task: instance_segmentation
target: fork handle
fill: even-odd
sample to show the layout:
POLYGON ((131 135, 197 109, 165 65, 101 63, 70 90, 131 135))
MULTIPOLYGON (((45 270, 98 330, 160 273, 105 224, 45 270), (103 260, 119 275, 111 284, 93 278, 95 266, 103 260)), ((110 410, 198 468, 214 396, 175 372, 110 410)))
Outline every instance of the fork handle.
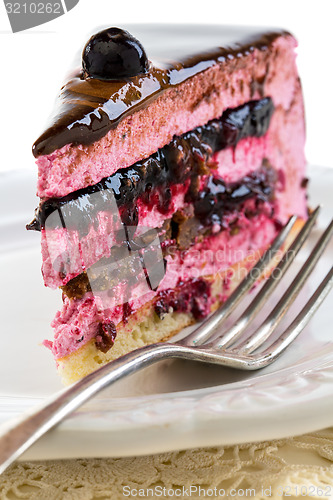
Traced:
POLYGON ((89 399, 104 388, 129 375, 160 360, 170 357, 186 357, 186 349, 174 344, 153 344, 136 350, 103 366, 54 396, 36 409, 25 414, 0 436, 0 474, 15 460, 42 436, 89 399))

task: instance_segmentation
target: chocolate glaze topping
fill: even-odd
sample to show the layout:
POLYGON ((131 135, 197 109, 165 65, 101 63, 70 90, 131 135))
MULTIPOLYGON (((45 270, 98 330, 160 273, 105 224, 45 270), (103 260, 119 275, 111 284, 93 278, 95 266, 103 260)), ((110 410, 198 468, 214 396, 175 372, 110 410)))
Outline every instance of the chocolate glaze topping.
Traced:
MULTIPOLYGON (((216 119, 181 136, 175 136, 173 141, 146 159, 119 171, 96 184, 74 192, 62 198, 55 198, 42 201, 36 213, 36 219, 26 228, 34 230, 44 229, 47 217, 66 204, 67 211, 70 215, 64 223, 68 229, 78 229, 82 237, 88 233, 92 224, 98 223, 97 212, 101 210, 108 210, 108 192, 113 193, 121 213, 123 223, 128 226, 136 226, 138 222, 135 207, 136 199, 141 198, 148 206, 156 204, 156 188, 160 188, 157 209, 163 213, 168 212, 172 196, 171 189, 172 185, 184 183, 187 179, 191 179, 186 201, 196 201, 198 217, 203 219, 210 212, 209 203, 216 204, 217 191, 223 205, 226 201, 222 195, 223 187, 214 180, 207 196, 202 191, 200 200, 197 200, 198 176, 211 173, 207 166, 213 153, 229 146, 236 146, 237 142, 245 137, 254 136, 259 137, 265 134, 268 129, 274 106, 272 100, 268 97, 260 100, 251 101, 237 108, 226 110, 220 119, 216 119), (98 192, 103 193, 103 206, 94 205, 92 194, 98 192)), ((233 194, 234 202, 246 195, 244 186, 241 191, 233 194)))
POLYGON ((134 25, 127 28, 143 45, 151 62, 149 71, 140 75, 119 80, 105 81, 94 78, 84 78, 81 68, 63 87, 58 98, 57 108, 47 129, 33 145, 33 156, 47 155, 68 144, 90 144, 100 139, 124 117, 147 105, 165 90, 178 84, 218 63, 231 59, 238 58, 251 52, 256 48, 263 51, 279 36, 288 33, 277 30, 267 30, 255 28, 223 26, 183 25, 134 25))

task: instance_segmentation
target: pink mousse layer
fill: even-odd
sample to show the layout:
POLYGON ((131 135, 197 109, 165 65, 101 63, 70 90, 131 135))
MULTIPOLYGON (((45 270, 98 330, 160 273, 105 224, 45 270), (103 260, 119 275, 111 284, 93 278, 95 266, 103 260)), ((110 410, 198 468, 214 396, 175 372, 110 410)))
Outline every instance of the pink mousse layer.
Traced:
MULTIPOLYGON (((304 144, 305 140, 304 125, 304 114, 301 90, 299 85, 288 113, 281 107, 277 108, 273 115, 268 132, 263 137, 257 138, 252 137, 241 140, 235 149, 230 147, 215 154, 213 158, 218 167, 213 173, 221 177, 226 183, 237 181, 259 168, 264 158, 277 170, 279 180, 276 187, 274 208, 276 220, 284 224, 292 213, 306 218, 306 209, 305 190, 300 188, 305 172, 304 144)), ((87 236, 80 238, 78 232, 74 230, 59 229, 55 230, 49 229, 42 231, 42 256, 43 260, 42 269, 45 285, 54 288, 62 286, 103 257, 109 256, 111 247, 116 243, 114 229, 119 230, 120 225, 118 213, 116 224, 111 214, 106 212, 98 213, 99 225, 91 228, 87 236), (65 277, 59 273, 62 267, 65 272, 65 277)), ((139 200, 137 204, 139 209, 139 223, 136 234, 138 235, 148 228, 158 228, 180 208, 185 206, 184 196, 188 187, 188 182, 183 185, 173 185, 172 190, 172 202, 168 213, 160 213, 156 206, 152 209, 139 200)), ((53 216, 60 217, 56 211, 53 216)))
POLYGON ((295 60, 295 39, 289 35, 275 39, 268 52, 255 49, 239 61, 227 61, 223 64, 214 66, 177 86, 177 92, 172 88, 167 90, 147 107, 122 120, 118 126, 99 141, 89 146, 77 146, 67 145, 51 154, 39 157, 37 161, 39 173, 37 193, 40 197, 60 197, 84 187, 96 183, 121 168, 127 167, 138 161, 148 157, 158 149, 169 143, 174 135, 180 135, 215 118, 220 117, 227 108, 233 108, 243 104, 252 99, 256 99, 261 97, 258 91, 253 94, 253 80, 265 81, 265 95, 272 97, 275 106, 288 110, 293 100, 298 78, 295 60), (205 97, 205 93, 211 92, 212 98, 205 97))
POLYGON ((238 234, 233 235, 227 230, 211 237, 183 252, 175 252, 167 256, 167 269, 157 291, 152 291, 143 279, 135 288, 130 290, 130 298, 125 294, 127 290, 119 288, 116 293, 110 294, 106 292, 97 294, 87 293, 83 299, 71 301, 65 296, 64 300, 63 309, 57 313, 52 325, 55 330, 54 342, 45 341, 45 345, 50 348, 56 359, 66 356, 76 350, 96 336, 99 322, 112 321, 117 325, 123 320, 123 303, 128 301, 132 310, 136 311, 145 304, 150 301, 161 291, 176 287, 179 280, 186 280, 214 274, 222 272, 232 265, 252 255, 254 264, 258 257, 257 251, 267 246, 272 240, 276 234, 276 225, 265 212, 253 218, 248 219, 241 213, 239 219, 242 229, 238 234))

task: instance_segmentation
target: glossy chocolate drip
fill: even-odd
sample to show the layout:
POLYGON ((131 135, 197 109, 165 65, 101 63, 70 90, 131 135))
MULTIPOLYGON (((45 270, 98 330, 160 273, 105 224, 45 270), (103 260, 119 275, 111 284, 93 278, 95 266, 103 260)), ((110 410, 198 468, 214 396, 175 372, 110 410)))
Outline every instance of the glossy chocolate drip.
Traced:
POLYGON ((90 144, 100 139, 112 128, 116 127, 122 118, 147 105, 165 90, 178 84, 218 63, 222 63, 231 59, 236 59, 251 52, 255 49, 264 50, 279 36, 287 33, 279 30, 266 31, 253 28, 223 26, 169 25, 134 26, 128 28, 143 44, 152 63, 148 73, 121 80, 107 81, 90 78, 84 80, 81 69, 62 88, 55 113, 50 125, 34 144, 33 152, 36 157, 49 154, 68 144, 90 144))
MULTIPOLYGON (((56 198, 47 200, 41 203, 36 215, 36 219, 29 225, 28 229, 39 230, 45 227, 46 220, 56 209, 61 213, 61 207, 66 206, 66 211, 72 216, 66 218, 65 224, 68 229, 79 229, 81 236, 88 234, 90 226, 98 222, 97 215, 99 210, 107 211, 109 192, 113 193, 119 207, 123 207, 121 214, 123 222, 126 226, 136 226, 138 221, 135 206, 136 199, 141 198, 148 206, 156 204, 156 199, 153 195, 157 188, 161 188, 157 208, 162 213, 167 213, 172 198, 170 186, 183 183, 191 177, 191 183, 187 199, 193 199, 196 195, 199 176, 210 172, 207 164, 213 153, 229 146, 235 146, 242 138, 252 136, 260 137, 267 132, 274 108, 271 98, 265 98, 257 101, 251 101, 237 108, 226 110, 220 119, 216 119, 179 137, 175 137, 172 142, 148 158, 118 172, 94 185, 75 192, 60 199, 56 198), (92 194, 101 192, 103 200, 94 207, 92 194), (79 227, 74 226, 79 223, 79 227)), ((205 199, 205 206, 209 202, 205 199)))

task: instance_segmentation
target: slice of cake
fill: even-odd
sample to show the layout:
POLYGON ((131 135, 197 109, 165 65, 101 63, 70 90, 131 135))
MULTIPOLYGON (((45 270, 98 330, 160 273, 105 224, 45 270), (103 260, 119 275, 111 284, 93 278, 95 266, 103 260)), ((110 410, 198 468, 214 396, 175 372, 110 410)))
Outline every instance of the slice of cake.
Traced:
POLYGON ((83 51, 82 66, 61 89, 57 109, 51 124, 32 147, 38 166, 38 195, 41 199, 35 218, 28 228, 41 231, 44 282, 46 286, 63 289, 63 306, 53 319, 54 340, 43 343, 51 349, 65 383, 76 380, 105 363, 135 348, 168 338, 186 326, 205 317, 224 300, 267 247, 291 214, 306 218, 304 138, 304 114, 301 87, 295 63, 296 40, 286 31, 218 26, 138 25, 131 30, 138 40, 124 30, 110 28, 99 32, 89 40, 83 51))

